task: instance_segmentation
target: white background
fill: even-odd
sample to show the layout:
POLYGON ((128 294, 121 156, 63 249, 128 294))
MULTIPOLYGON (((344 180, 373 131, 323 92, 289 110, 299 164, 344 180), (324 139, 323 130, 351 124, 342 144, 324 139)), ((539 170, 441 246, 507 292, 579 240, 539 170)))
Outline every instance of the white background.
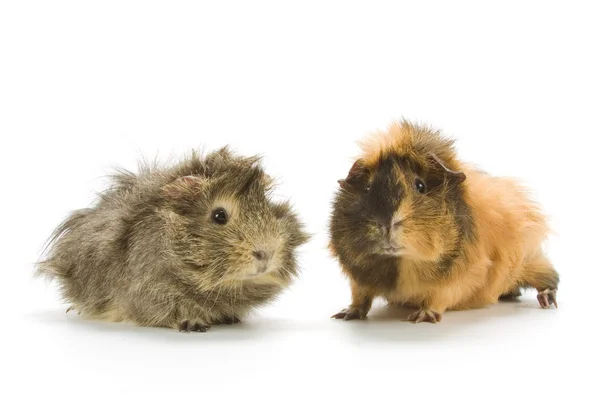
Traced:
POLYGON ((1 263, 1 398, 307 398, 416 398, 589 398, 597 392, 598 333, 597 329, 598 235, 598 121, 600 85, 598 51, 600 32, 595 2, 415 2, 387 4, 376 2, 128 2, 5 1, 0 4, 1 263), (48 235, 70 210, 87 206, 107 182, 101 178, 116 164, 133 169, 140 154, 166 159, 200 145, 210 150, 228 143, 243 154, 263 153, 266 170, 280 179, 279 195, 291 198, 315 238, 301 249, 302 278, 274 304, 235 327, 215 327, 207 334, 181 334, 176 331, 85 321, 73 314, 67 315, 54 286, 32 279, 33 266, 48 235), (347 323, 327 319, 349 302, 349 286, 326 251, 328 214, 337 179, 344 177, 356 152, 356 139, 401 117, 430 124, 457 138, 462 158, 476 163, 494 174, 518 176, 530 186, 549 214, 556 232, 549 242, 549 253, 562 277, 558 310, 540 310, 533 292, 528 292, 520 302, 496 305, 481 310, 446 313, 441 324, 410 324, 401 320, 407 313, 376 306, 368 321, 347 323))

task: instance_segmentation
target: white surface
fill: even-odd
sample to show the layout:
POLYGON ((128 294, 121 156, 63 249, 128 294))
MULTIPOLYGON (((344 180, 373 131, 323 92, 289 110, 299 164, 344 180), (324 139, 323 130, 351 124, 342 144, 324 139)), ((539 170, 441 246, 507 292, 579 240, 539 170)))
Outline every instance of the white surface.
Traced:
POLYGON ((205 4, 105 1, 96 3, 19 1, 0 4, 0 161, 1 165, 2 321, 0 398, 293 398, 297 397, 382 398, 448 397, 467 398, 589 398, 597 391, 597 343, 598 220, 597 150, 599 98, 598 24, 595 3, 501 2, 496 5, 417 2, 401 5, 296 2, 294 6, 278 2, 205 4), (291 198, 315 238, 301 250, 303 273, 299 281, 276 303, 236 327, 216 327, 206 334, 181 334, 174 331, 83 321, 74 314, 66 315, 53 286, 31 279, 32 267, 47 236, 69 210, 86 206, 105 183, 101 178, 114 164, 133 168, 139 154, 165 158, 203 144, 210 150, 229 142, 243 154, 264 153, 266 169, 281 180, 280 195, 291 198), (369 321, 344 323, 327 319, 350 301, 348 286, 326 251, 326 224, 336 181, 347 173, 357 138, 402 116, 429 123, 456 137, 462 158, 478 163, 493 174, 518 176, 530 185, 550 215, 557 234, 549 242, 550 255, 562 276, 558 310, 539 310, 534 293, 528 293, 521 302, 496 305, 481 310, 447 313, 440 325, 402 323, 403 312, 376 307, 369 321))

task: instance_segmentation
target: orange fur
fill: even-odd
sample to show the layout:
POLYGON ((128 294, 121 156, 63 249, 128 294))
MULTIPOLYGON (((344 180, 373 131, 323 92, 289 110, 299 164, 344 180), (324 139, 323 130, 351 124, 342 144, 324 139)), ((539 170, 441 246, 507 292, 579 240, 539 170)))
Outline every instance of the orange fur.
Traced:
MULTIPOLYGON (((452 170, 462 172, 468 177, 462 184, 464 201, 469 208, 476 236, 474 240, 461 242, 461 251, 446 275, 440 275, 438 266, 444 251, 458 242, 458 232, 449 222, 453 216, 451 210, 443 208, 431 221, 427 229, 413 230, 410 225, 395 234, 397 241, 405 246, 405 253, 397 258, 399 267, 396 285, 393 289, 361 288, 349 269, 342 265, 352 282, 353 301, 351 307, 365 302, 365 296, 382 296, 390 302, 412 305, 441 315, 444 311, 474 308, 497 302, 501 295, 513 292, 520 287, 534 287, 540 292, 549 289, 555 290, 558 283, 558 275, 541 249, 549 231, 545 218, 538 206, 519 183, 512 179, 493 177, 458 159, 453 149, 453 141, 444 137, 438 132, 403 121, 392 125, 387 132, 379 132, 369 137, 361 143, 362 153, 360 158, 367 168, 375 169, 380 157, 391 153, 424 162, 423 148, 433 152, 452 170)), ((407 192, 407 198, 400 203, 394 215, 397 220, 412 216, 417 201, 427 200, 407 192)), ((407 185, 405 175, 398 174, 396 178, 399 184, 407 185)))
MULTIPOLYGON (((462 169, 467 175, 466 200, 472 209, 475 226, 479 236, 477 241, 466 249, 466 256, 454 265, 449 276, 442 280, 428 279, 428 267, 432 265, 404 258, 401 259, 397 290, 383 295, 392 302, 419 304, 440 313, 448 309, 465 309, 479 307, 497 302, 499 297, 521 283, 528 283, 535 287, 535 276, 538 269, 542 274, 553 267, 543 254, 541 246, 548 233, 547 224, 537 205, 529 199, 524 190, 515 181, 504 178, 494 178, 465 165, 462 169)), ((544 286, 537 286, 537 290, 545 290, 544 286)))

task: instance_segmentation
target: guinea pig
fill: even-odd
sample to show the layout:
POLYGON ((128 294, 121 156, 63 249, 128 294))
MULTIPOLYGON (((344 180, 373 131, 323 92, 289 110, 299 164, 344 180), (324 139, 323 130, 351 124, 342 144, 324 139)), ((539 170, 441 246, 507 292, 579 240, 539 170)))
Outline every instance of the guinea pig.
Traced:
POLYGON ((270 198, 272 181, 261 168, 258 157, 239 157, 225 147, 204 157, 195 152, 172 166, 142 165, 138 174, 120 170, 113 178, 111 187, 101 194, 93 207, 77 210, 58 227, 49 241, 47 256, 38 265, 38 273, 58 280, 63 297, 84 317, 120 322, 124 321, 139 325, 176 328, 182 331, 206 331, 214 324, 229 324, 239 322, 249 311, 274 299, 298 274, 295 249, 309 239, 301 223, 288 202, 275 203, 270 198))
POLYGON ((361 142, 362 156, 354 162, 346 178, 339 181, 340 187, 336 193, 330 219, 330 250, 351 282, 352 304, 331 318, 349 320, 366 318, 375 297, 381 297, 393 304, 400 304, 419 309, 407 318, 414 322, 439 322, 444 311, 475 308, 495 303, 502 297, 519 296, 521 288, 536 288, 541 308, 557 307, 556 292, 559 281, 558 274, 542 249, 549 230, 545 217, 520 184, 511 179, 494 177, 458 159, 454 147, 454 141, 438 132, 403 120, 390 126, 387 132, 376 133, 361 142))

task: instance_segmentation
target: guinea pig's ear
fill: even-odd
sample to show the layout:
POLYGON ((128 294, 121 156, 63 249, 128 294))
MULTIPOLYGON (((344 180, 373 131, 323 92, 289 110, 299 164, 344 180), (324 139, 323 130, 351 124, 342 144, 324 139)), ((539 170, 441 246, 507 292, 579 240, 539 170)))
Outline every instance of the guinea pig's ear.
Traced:
POLYGON ((341 188, 346 190, 350 190, 358 188, 361 184, 365 185, 368 180, 369 172, 368 168, 367 168, 363 159, 358 159, 352 166, 346 178, 338 180, 338 182, 341 188))
POLYGON ((175 181, 168 184, 163 188, 166 197, 172 200, 193 200, 200 192, 205 183, 206 178, 193 175, 187 175, 189 176, 179 177, 175 181))
POLYGON ((443 161, 438 157, 434 153, 430 152, 429 155, 435 164, 437 164, 443 171, 448 178, 453 182, 458 184, 466 180, 466 175, 462 172, 453 170, 447 167, 443 161))

